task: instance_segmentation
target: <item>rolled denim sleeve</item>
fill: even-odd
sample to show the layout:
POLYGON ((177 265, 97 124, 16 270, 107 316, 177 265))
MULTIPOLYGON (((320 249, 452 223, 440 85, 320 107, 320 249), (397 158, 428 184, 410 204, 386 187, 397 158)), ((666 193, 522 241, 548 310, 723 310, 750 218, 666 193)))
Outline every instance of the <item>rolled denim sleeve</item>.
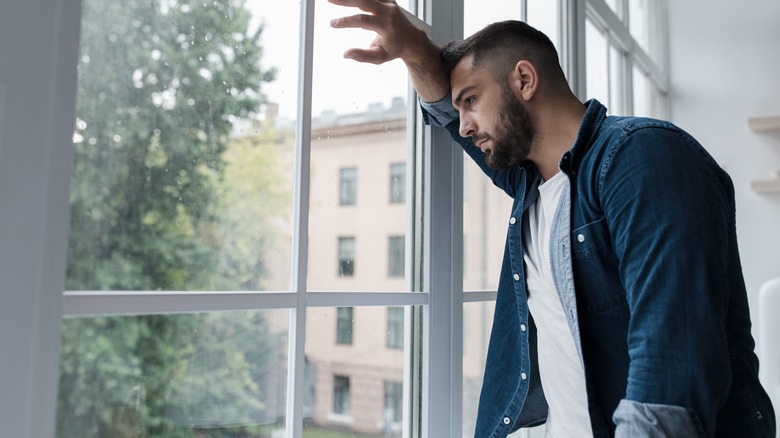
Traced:
POLYGON ((705 433, 695 414, 692 410, 677 406, 643 403, 622 399, 613 415, 613 420, 616 424, 615 438, 635 438, 639 437, 648 438, 691 438, 706 437, 705 433))
POLYGON ((649 122, 627 133, 606 152, 599 178, 600 199, 616 255, 630 313, 628 332, 629 367, 625 399, 613 414, 619 436, 663 436, 667 437, 714 436, 716 415, 724 405, 732 379, 725 318, 729 297, 730 244, 734 226, 733 187, 728 177, 694 139, 671 126, 649 122))
POLYGON ((459 115, 453 106, 450 92, 444 98, 437 102, 428 103, 418 98, 419 103, 421 108, 424 122, 433 126, 445 127, 456 121, 459 121, 459 115))

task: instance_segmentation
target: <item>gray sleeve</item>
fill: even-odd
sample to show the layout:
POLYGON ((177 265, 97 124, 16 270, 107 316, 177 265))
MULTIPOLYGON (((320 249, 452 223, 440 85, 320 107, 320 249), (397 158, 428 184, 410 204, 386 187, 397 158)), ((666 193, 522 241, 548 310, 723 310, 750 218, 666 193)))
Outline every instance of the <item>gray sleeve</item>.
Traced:
POLYGON ((459 119, 459 114, 454 108, 452 104, 451 94, 449 94, 439 101, 431 103, 425 102, 418 98, 425 123, 435 126, 445 127, 454 121, 459 119))
POLYGON ((642 403, 630 400, 622 399, 613 415, 613 420, 617 427, 615 435, 616 438, 674 438, 705 437, 706 435, 696 413, 691 409, 673 405, 642 403))

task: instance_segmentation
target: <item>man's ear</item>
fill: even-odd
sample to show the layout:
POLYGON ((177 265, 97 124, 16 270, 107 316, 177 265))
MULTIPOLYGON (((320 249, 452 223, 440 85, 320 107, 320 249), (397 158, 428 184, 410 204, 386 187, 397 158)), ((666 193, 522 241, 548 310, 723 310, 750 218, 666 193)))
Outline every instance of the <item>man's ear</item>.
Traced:
POLYGON ((524 101, 530 101, 537 91, 539 84, 539 77, 536 67, 530 62, 526 60, 519 60, 512 72, 510 80, 512 89, 515 95, 520 99, 524 101))

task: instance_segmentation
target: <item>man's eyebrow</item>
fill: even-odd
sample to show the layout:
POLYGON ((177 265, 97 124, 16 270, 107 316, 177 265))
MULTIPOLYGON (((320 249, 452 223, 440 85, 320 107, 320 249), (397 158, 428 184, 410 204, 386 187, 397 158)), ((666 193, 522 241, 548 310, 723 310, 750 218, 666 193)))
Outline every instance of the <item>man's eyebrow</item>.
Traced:
POLYGON ((464 95, 465 94, 475 88, 475 85, 469 85, 461 90, 458 94, 456 98, 454 99, 453 103, 455 107, 459 107, 461 103, 462 99, 464 95))

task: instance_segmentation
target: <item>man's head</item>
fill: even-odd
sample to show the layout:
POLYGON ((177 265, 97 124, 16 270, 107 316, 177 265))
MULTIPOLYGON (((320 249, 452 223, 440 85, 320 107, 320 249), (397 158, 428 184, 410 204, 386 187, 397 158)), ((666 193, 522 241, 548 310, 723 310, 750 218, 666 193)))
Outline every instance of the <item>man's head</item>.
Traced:
POLYGON ((506 21, 492 24, 466 39, 450 42, 443 48, 442 57, 445 68, 450 76, 454 103, 460 113, 461 121, 460 134, 469 138, 487 154, 487 162, 492 168, 504 168, 521 164, 526 161, 533 150, 537 124, 527 106, 534 96, 571 92, 558 61, 557 51, 549 39, 542 33, 523 22, 515 21, 506 21))

